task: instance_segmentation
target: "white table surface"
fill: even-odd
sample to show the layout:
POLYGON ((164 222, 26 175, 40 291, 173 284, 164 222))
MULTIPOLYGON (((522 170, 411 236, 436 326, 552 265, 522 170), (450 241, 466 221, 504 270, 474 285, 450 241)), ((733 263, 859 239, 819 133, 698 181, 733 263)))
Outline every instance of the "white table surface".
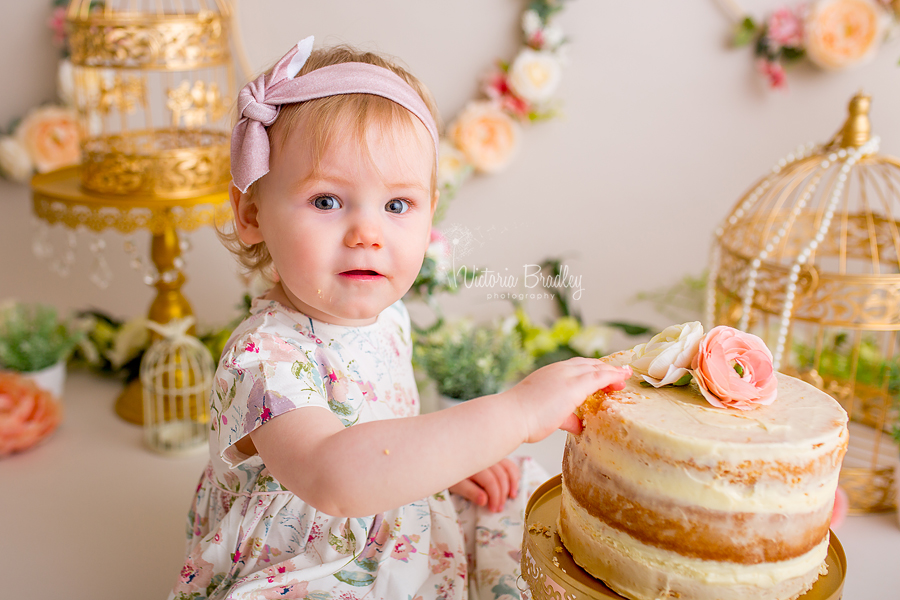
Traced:
MULTIPOLYGON (((181 565, 186 514, 197 482, 207 458, 202 454, 187 458, 166 458, 143 448, 140 427, 126 423, 117 417, 112 409, 121 385, 85 372, 70 373, 66 384, 64 420, 59 430, 42 445, 0 461, 0 599, 135 600, 158 600, 164 598, 174 583, 181 565)), ((843 597, 847 600, 897 600, 900 596, 900 529, 896 513, 852 516, 836 531, 849 559, 843 597)), ((558 474, 565 435, 559 431, 541 443, 521 447, 516 453, 533 455, 551 474, 558 474)))

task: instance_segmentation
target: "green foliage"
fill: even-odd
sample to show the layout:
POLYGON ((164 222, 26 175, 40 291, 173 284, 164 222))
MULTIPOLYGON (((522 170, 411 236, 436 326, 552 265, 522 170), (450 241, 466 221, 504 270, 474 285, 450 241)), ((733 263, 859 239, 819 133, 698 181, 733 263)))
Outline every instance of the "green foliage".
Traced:
POLYGON ((732 42, 734 46, 739 47, 747 45, 753 41, 759 33, 759 27, 751 17, 746 17, 737 25, 732 42))
MULTIPOLYGON (((879 388, 887 382, 887 391, 893 401, 896 410, 900 410, 900 359, 886 360, 875 342, 869 339, 863 339, 860 343, 854 381, 870 386, 879 388)), ((852 361, 853 355, 847 333, 836 333, 823 346, 817 371, 820 375, 848 382, 854 374, 852 361)), ((803 344, 795 344, 794 349, 796 362, 801 371, 814 367, 815 347, 803 344)), ((886 430, 900 443, 900 420, 886 426, 886 430)))
POLYGON ((81 323, 60 316, 53 306, 39 304, 11 303, 0 310, 0 367, 10 370, 25 372, 37 371, 50 367, 60 361, 68 359, 77 343, 84 337, 84 328, 81 323))
POLYGON ((489 325, 476 325, 466 319, 443 324, 428 334, 417 336, 414 348, 414 362, 434 380, 440 393, 449 397, 465 400, 500 392, 506 384, 530 368, 531 358, 524 348, 519 334, 512 325, 497 324, 489 325))

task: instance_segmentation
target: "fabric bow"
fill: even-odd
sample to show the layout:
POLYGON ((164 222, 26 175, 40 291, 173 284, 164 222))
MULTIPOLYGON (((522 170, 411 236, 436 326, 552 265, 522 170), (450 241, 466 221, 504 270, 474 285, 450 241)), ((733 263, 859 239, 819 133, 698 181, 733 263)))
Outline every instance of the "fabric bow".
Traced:
POLYGON ((231 144, 231 169, 233 182, 241 192, 246 192, 249 186, 269 171, 269 142, 266 128, 275 122, 282 105, 342 94, 365 93, 384 97, 406 108, 422 122, 433 138, 437 162, 439 147, 439 136, 436 124, 425 102, 404 80, 390 70, 371 64, 350 62, 327 66, 313 71, 300 77, 295 77, 308 59, 312 51, 314 38, 310 36, 302 40, 278 61, 267 76, 263 74, 243 87, 238 96, 238 107, 241 117, 233 129, 231 144))

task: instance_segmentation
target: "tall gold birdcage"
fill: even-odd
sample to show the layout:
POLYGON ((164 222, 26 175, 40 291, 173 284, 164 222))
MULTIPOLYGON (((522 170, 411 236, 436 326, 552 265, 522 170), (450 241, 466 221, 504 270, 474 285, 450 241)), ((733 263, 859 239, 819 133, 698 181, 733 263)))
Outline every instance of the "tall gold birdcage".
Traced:
POLYGON ((740 199, 716 233, 710 262, 706 323, 725 324, 760 335, 772 351, 776 369, 810 382, 835 397, 851 416, 850 446, 841 473, 841 486, 848 492, 852 512, 886 511, 895 507, 893 481, 898 449, 889 433, 897 426, 900 368, 900 160, 878 154, 879 138, 871 134, 869 116, 870 98, 860 93, 849 102, 849 118, 830 142, 802 146, 779 162, 740 199))
MULTIPOLYGON (((97 236, 90 246, 95 258, 98 286, 105 288, 111 275, 102 253, 105 244, 98 233, 112 228, 126 235, 125 247, 134 268, 144 272, 144 282, 158 289, 147 315, 151 321, 163 323, 193 315, 193 310, 181 292, 185 279, 182 249, 188 244, 181 234, 226 218, 231 213, 227 202, 230 177, 230 110, 237 93, 232 47, 233 12, 231 0, 70 0, 66 20, 74 86, 74 102, 84 128, 81 165, 38 175, 32 179, 34 213, 48 225, 60 224, 71 230, 85 229, 97 236), (144 230, 150 232, 150 263, 137 255, 132 233, 144 230)), ((143 422, 140 384, 135 381, 118 398, 115 411, 126 421, 143 422)), ((74 245, 75 234, 70 231, 70 246, 74 245)))
POLYGON ((101 193, 150 195, 165 198, 192 197, 217 190, 229 182, 229 157, 228 112, 235 95, 235 79, 229 44, 230 5, 223 0, 72 0, 68 6, 67 23, 75 89, 75 100, 85 131, 81 177, 83 188, 101 193))

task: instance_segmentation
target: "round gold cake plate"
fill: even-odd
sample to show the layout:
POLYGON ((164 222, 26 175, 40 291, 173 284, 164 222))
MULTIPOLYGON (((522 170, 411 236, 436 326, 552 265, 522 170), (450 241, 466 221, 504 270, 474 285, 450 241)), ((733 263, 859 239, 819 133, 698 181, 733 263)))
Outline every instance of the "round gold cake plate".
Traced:
MULTIPOLYGON (((560 507, 561 475, 557 475, 540 486, 530 498, 526 508, 526 518, 521 563, 523 579, 531 589, 532 600, 568 600, 609 599, 626 600, 589 574, 576 564, 558 536, 557 521, 560 507)), ((797 600, 841 600, 847 564, 845 553, 835 534, 831 531, 829 549, 826 561, 828 573, 820 577, 811 589, 797 600)))

